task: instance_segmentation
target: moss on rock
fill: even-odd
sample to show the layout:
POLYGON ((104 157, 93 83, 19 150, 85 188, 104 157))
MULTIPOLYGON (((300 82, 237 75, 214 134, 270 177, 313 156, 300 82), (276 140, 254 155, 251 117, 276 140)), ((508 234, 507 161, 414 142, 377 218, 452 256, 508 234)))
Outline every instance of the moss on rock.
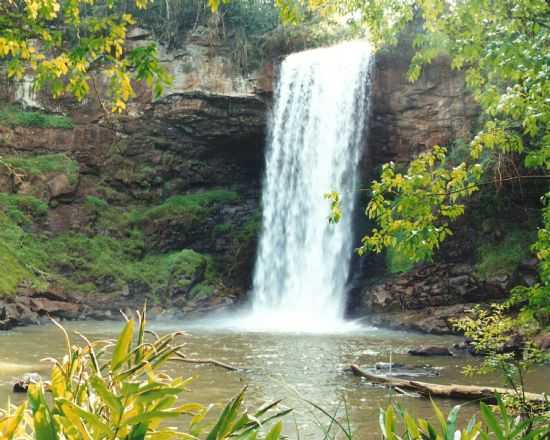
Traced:
POLYGON ((26 127, 49 128, 53 128, 70 129, 74 128, 74 124, 71 118, 63 115, 51 114, 35 111, 27 111, 13 105, 5 105, 0 108, 0 125, 12 127, 26 127))
POLYGON ((17 171, 29 176, 39 176, 52 173, 65 174, 72 186, 77 182, 79 171, 79 164, 64 153, 54 153, 52 154, 26 155, 17 155, 3 156, 1 161, 17 171))

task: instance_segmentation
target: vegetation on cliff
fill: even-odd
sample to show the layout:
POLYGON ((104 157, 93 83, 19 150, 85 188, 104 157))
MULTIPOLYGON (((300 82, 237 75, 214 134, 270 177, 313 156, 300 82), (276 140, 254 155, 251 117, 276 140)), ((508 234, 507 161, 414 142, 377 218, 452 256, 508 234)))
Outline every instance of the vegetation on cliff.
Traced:
MULTIPOLYGON (((129 210, 110 206, 105 200, 95 196, 89 196, 85 201, 84 208, 90 217, 89 229, 80 231, 65 231, 52 235, 39 226, 47 221, 48 205, 34 196, 0 193, 0 242, 0 255, 5 267, 9 267, 9 276, 3 277, 0 290, 3 294, 15 292, 18 286, 26 284, 30 287, 43 288, 49 283, 64 286, 70 291, 83 293, 101 291, 106 292, 121 291, 131 286, 154 301, 164 302, 179 295, 184 295, 189 299, 207 297, 222 284, 217 262, 212 258, 189 249, 161 251, 146 248, 144 229, 150 228, 152 224, 167 218, 184 223, 191 219, 193 227, 199 229, 203 227, 212 213, 225 203, 234 203, 238 198, 238 193, 230 191, 213 190, 174 197, 157 206, 142 207, 136 206, 129 210)), ((243 225, 243 231, 249 230, 249 226, 243 225)), ((240 229, 233 229, 238 235, 240 229)))
POLYGON ((61 115, 56 115, 35 111, 29 111, 23 110, 15 106, 7 105, 0 107, 0 125, 3 125, 13 127, 28 127, 51 128, 55 128, 70 129, 74 127, 74 123, 69 117, 61 115))

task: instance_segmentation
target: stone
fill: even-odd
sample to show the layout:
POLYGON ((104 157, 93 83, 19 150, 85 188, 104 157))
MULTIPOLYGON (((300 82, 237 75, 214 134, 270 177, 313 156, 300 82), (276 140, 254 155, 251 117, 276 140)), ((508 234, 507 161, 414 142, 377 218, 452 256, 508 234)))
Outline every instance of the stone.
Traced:
POLYGON ((75 189, 75 185, 71 183, 67 175, 65 174, 58 174, 49 179, 47 183, 51 200, 64 195, 68 195, 74 193, 75 189))
POLYGON ((408 350, 408 354, 415 356, 453 356, 452 352, 446 347, 440 346, 428 345, 426 346, 422 345, 416 349, 408 350))
POLYGON ((535 337, 533 341, 536 346, 540 349, 546 351, 550 351, 550 332, 544 332, 539 334, 535 337))
POLYGON ((366 371, 370 370, 374 374, 383 376, 400 377, 404 378, 427 377, 435 377, 440 375, 440 369, 433 367, 429 364, 421 365, 407 365, 399 363, 377 362, 374 369, 368 367, 366 371))
POLYGON ((538 267, 539 261, 536 257, 531 257, 533 258, 528 258, 523 260, 520 264, 520 269, 524 270, 537 271, 538 267))
POLYGON ((79 317, 80 305, 68 302, 50 300, 46 298, 32 298, 30 301, 30 307, 32 311, 41 314, 51 314, 68 319, 75 319, 79 317))
POLYGON ((30 384, 34 384, 38 383, 43 382, 41 375, 37 373, 27 373, 22 376, 22 378, 17 380, 13 385, 12 389, 14 393, 26 393, 30 384))

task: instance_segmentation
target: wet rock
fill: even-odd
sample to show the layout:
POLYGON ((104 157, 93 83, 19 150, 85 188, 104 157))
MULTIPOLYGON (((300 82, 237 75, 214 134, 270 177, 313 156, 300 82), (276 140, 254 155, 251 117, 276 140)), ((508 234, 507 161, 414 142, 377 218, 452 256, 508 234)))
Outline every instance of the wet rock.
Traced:
POLYGON ((54 314, 57 316, 67 319, 74 319, 78 318, 80 310, 80 306, 77 304, 61 301, 56 301, 45 298, 32 298, 30 301, 31 310, 40 314, 54 314))
POLYGON ((533 272, 537 271, 539 262, 537 258, 533 257, 531 258, 525 259, 521 262, 520 267, 520 269, 525 270, 533 271, 533 272))
POLYGON ((407 365, 399 363, 377 362, 374 368, 367 368, 367 370, 377 375, 389 377, 416 378, 414 377, 435 377, 440 375, 440 369, 427 364, 423 365, 407 365))
POLYGON ((550 332, 543 332, 536 336, 533 341, 536 346, 541 350, 550 351, 550 332))
POLYGON ((452 352, 446 347, 442 346, 426 345, 428 346, 421 346, 416 349, 408 350, 408 354, 415 356, 453 356, 452 352))
POLYGON ((49 179, 47 183, 51 199, 54 199, 64 195, 68 195, 74 193, 76 189, 75 183, 71 183, 68 176, 65 174, 58 174, 49 179))
POLYGON ((13 384, 13 388, 12 389, 14 393, 26 393, 30 384, 33 384, 43 382, 41 375, 37 373, 28 373, 25 374, 13 384))
POLYGON ((504 297, 507 292, 496 284, 493 289, 487 289, 487 284, 473 276, 474 269, 471 265, 463 264, 459 265, 438 263, 417 268, 409 272, 388 279, 381 283, 368 286, 362 291, 362 309, 365 314, 395 312, 448 306, 504 297))

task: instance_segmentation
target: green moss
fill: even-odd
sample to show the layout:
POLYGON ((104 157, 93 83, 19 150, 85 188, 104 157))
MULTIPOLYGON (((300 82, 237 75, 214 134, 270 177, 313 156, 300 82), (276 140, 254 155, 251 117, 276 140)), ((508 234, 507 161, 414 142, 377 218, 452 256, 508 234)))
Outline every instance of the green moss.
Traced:
POLYGON ((233 226, 230 224, 218 224, 214 226, 213 232, 215 236, 227 235, 228 234, 233 230, 233 226))
POLYGON ((87 196, 85 200, 85 204, 90 207, 96 210, 102 210, 108 207, 109 205, 107 201, 99 197, 95 196, 87 196))
POLYGON ((11 220, 20 225, 31 223, 34 220, 44 217, 47 213, 48 207, 46 203, 30 195, 24 195, 0 193, 0 207, 11 220))
POLYGON ((392 248, 388 248, 385 257, 386 267, 390 273, 401 273, 406 272, 410 270, 414 267, 414 264, 407 256, 397 252, 392 248))
POLYGON ((50 114, 34 111, 25 111, 15 106, 4 106, 0 108, 0 125, 15 127, 27 127, 50 128, 70 129, 74 128, 74 124, 70 117, 60 115, 50 114))
MULTIPOLYGON (((37 286, 45 286, 46 280, 58 283, 73 291, 83 293, 106 289, 115 290, 123 288, 125 284, 136 283, 145 284, 145 290, 161 298, 168 287, 169 281, 187 283, 185 287, 199 281, 201 285, 195 292, 201 298, 213 292, 219 278, 213 259, 189 249, 158 255, 145 255, 144 232, 130 222, 138 208, 130 212, 110 205, 99 197, 87 197, 85 204, 97 210, 99 231, 92 234, 69 232, 51 236, 35 232, 28 226, 47 213, 47 205, 31 196, 0 194, 0 265, 0 277, 3 281, 0 285, 0 294, 13 293, 17 285, 24 282, 37 286)), ((235 194, 218 192, 208 194, 204 197, 192 197, 181 203, 168 202, 170 213, 191 210, 204 209, 221 200, 234 200, 235 194)))
POLYGON ((190 292, 189 297, 193 299, 204 299, 209 297, 213 294, 215 290, 214 286, 208 284, 203 282, 196 285, 192 288, 190 292))
POLYGON ((15 293, 17 286, 24 280, 32 278, 32 274, 28 270, 19 260, 15 254, 3 243, 0 240, 0 295, 7 294, 11 294, 15 293))
POLYGON ((483 279, 487 279, 493 276, 505 274, 512 275, 522 261, 530 255, 530 246, 536 238, 535 231, 515 229, 507 231, 503 239, 498 242, 490 242, 482 244, 478 249, 476 269, 477 274, 483 279))
POLYGON ((51 173, 63 173, 67 175, 70 183, 73 184, 77 181, 79 170, 79 163, 62 153, 56 154, 49 154, 26 156, 18 155, 1 157, 4 162, 15 169, 29 175, 41 175, 51 173))
POLYGON ((261 220, 262 222, 261 214, 258 209, 251 217, 248 221, 244 223, 242 227, 236 232, 235 237, 238 241, 248 241, 255 238, 259 235, 261 227, 261 220))
POLYGON ((186 195, 180 195, 168 198, 165 202, 155 207, 147 209, 134 211, 131 217, 132 221, 136 223, 155 219, 173 217, 187 214, 196 217, 206 216, 209 212, 208 208, 220 203, 230 203, 238 200, 238 195, 235 191, 219 190, 212 190, 186 195))

